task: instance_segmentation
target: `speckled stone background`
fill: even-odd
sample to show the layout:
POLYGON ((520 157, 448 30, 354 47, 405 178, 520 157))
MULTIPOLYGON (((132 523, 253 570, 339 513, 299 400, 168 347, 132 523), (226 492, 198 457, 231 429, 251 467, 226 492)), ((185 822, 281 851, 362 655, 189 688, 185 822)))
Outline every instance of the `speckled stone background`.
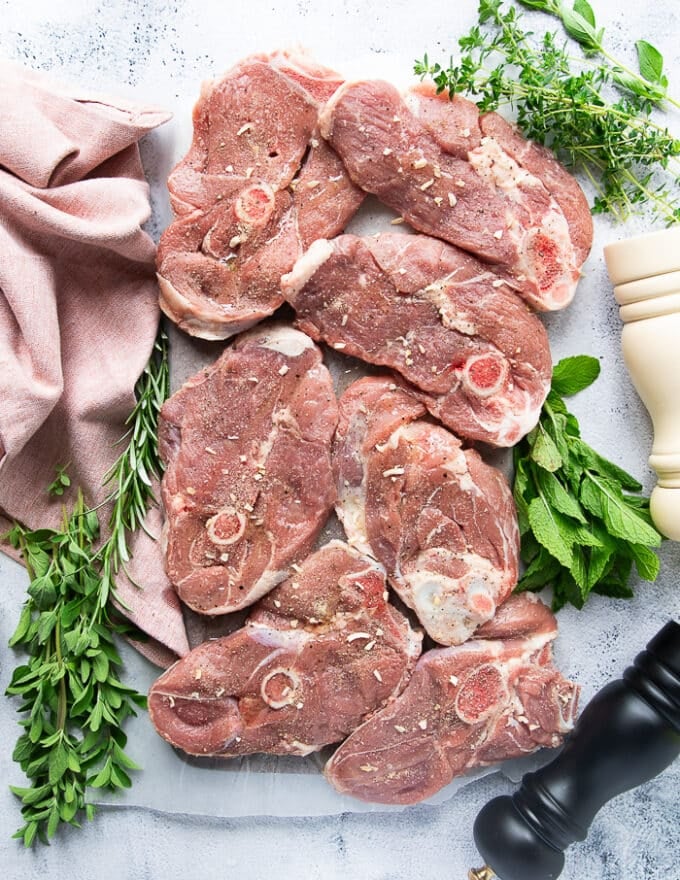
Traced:
MULTIPOLYGON (((152 190, 153 217, 149 228, 156 236, 169 219, 163 176, 187 143, 190 109, 202 79, 223 71, 247 53, 299 44, 310 49, 319 60, 351 76, 385 74, 404 84, 409 79, 412 61, 426 51, 445 60, 457 37, 474 21, 476 1, 386 0, 379 4, 341 0, 223 0, 99 0, 0 1, 0 54, 96 89, 159 104, 175 112, 174 120, 144 142, 143 155, 152 190)), ((155 880, 233 878, 240 880, 438 880, 463 880, 469 866, 480 863, 471 839, 472 820, 486 800, 513 787, 500 773, 469 784, 443 805, 415 807, 399 813, 348 814, 316 818, 216 818, 182 814, 183 804, 170 796, 149 809, 126 806, 102 808, 95 822, 82 830, 61 834, 52 846, 25 853, 9 836, 21 818, 5 783, 22 781, 10 753, 18 731, 12 702, 3 698, 0 702, 0 872, 5 880, 67 877, 71 880, 155 880)), ((627 378, 619 350, 620 325, 601 257, 603 243, 647 229, 643 221, 632 221, 619 229, 598 218, 595 245, 573 307, 547 319, 555 360, 566 354, 589 352, 601 358, 602 377, 573 403, 587 439, 652 485, 646 462, 650 441, 650 422, 627 378)), ((680 764, 676 764, 650 783, 608 805, 596 819, 588 841, 569 850, 564 880, 680 879, 680 764)), ((624 604, 594 598, 585 613, 562 610, 556 656, 563 670, 583 683, 585 700, 622 669, 669 616, 680 617, 680 546, 668 543, 662 550, 662 573, 656 585, 637 584, 635 600, 624 604)), ((646 36, 664 52, 672 87, 680 94, 679 0, 592 0, 616 54, 629 57, 634 40, 646 36)), ((6 646, 22 602, 26 579, 21 569, 0 556, 0 690, 5 688, 16 659, 6 646)), ((678 133, 680 124, 677 114, 669 122, 678 133)))

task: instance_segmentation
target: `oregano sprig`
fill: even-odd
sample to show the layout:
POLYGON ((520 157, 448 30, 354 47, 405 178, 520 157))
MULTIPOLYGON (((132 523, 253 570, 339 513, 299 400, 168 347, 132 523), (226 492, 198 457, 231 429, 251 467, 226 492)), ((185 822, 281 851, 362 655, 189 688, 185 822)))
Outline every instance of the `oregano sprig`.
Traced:
MULTIPOLYGON (((30 785, 10 787, 22 804, 23 825, 16 833, 28 848, 37 840, 48 842, 63 822, 78 826, 82 815, 92 819, 94 808, 85 800, 88 788, 124 789, 131 785, 129 771, 139 769, 125 751, 126 739, 123 726, 127 718, 146 705, 146 698, 120 679, 121 660, 113 638, 133 629, 115 612, 116 576, 129 560, 128 535, 142 526, 145 515, 154 500, 152 478, 161 474, 157 432, 159 410, 169 391, 167 338, 160 329, 150 360, 136 385, 137 402, 127 422, 129 429, 120 442, 125 447, 104 479, 112 507, 106 539, 101 543, 98 512, 88 506, 80 489, 71 513, 64 510, 62 528, 30 530, 16 523, 6 537, 21 554, 30 578, 28 597, 9 645, 23 650, 27 658, 15 670, 6 694, 22 698, 18 710, 23 730, 12 755, 26 775, 30 785)), ((59 497, 72 485, 65 466, 60 466, 48 492, 59 497)))
POLYGON ((605 47, 603 30, 597 28, 592 7, 584 0, 576 0, 572 7, 558 0, 517 0, 527 6, 558 17, 582 53, 580 58, 551 31, 540 37, 524 28, 522 15, 515 6, 504 7, 503 0, 479 0, 478 23, 458 40, 459 57, 446 66, 427 57, 415 62, 415 73, 433 80, 439 92, 467 94, 475 100, 483 113, 507 105, 515 111, 518 125, 526 136, 553 149, 561 160, 583 174, 595 188, 593 213, 609 213, 620 220, 644 208, 667 223, 680 221, 680 176, 677 162, 680 155, 680 140, 652 117, 653 109, 665 103, 678 104, 668 94, 661 53, 646 40, 637 41, 640 74, 612 58, 605 47))
POLYGON ((24 730, 17 742, 12 756, 29 779, 29 786, 10 786, 13 792, 21 801, 24 824, 13 836, 22 838, 27 848, 37 839, 47 843, 62 822, 78 826, 82 812, 92 819, 93 807, 84 801, 87 787, 115 789, 130 787, 129 770, 140 769, 125 751, 124 721, 145 705, 145 698, 120 679, 121 660, 114 642, 114 634, 125 632, 126 626, 113 620, 108 607, 100 602, 101 576, 96 553, 99 525, 96 513, 86 507, 82 492, 78 491, 75 506, 60 529, 29 530, 15 523, 8 535, 10 543, 22 553, 31 582, 18 624, 9 644, 25 651, 28 659, 15 669, 6 694, 21 697, 18 713, 24 717, 19 723, 24 730))
POLYGON ((554 610, 569 602, 580 609, 592 592, 620 598, 633 597, 630 581, 634 565, 641 579, 654 581, 659 573, 659 559, 653 548, 661 545, 661 537, 651 523, 648 499, 640 494, 642 487, 634 477, 600 455, 582 439, 577 419, 568 410, 563 399, 588 387, 599 376, 599 361, 587 355, 562 359, 554 368, 552 385, 536 428, 514 448, 515 473, 513 491, 519 518, 522 558, 527 567, 516 589, 536 591, 552 584, 554 610))
POLYGON ((659 50, 646 40, 637 40, 635 44, 638 60, 639 72, 635 71, 612 55, 607 49, 604 41, 605 29, 597 26, 594 10, 588 0, 575 0, 571 6, 562 0, 517 0, 522 6, 541 11, 558 18, 571 38, 581 45, 586 55, 591 56, 598 55, 610 63, 612 78, 617 85, 656 105, 660 105, 666 102, 680 109, 680 103, 668 94, 668 80, 663 71, 663 58, 659 50))

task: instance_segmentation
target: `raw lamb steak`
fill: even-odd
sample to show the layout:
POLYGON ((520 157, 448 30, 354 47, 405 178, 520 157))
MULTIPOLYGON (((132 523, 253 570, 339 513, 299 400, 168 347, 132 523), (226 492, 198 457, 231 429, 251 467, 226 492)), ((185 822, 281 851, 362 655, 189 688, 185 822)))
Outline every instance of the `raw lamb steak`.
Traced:
POLYGON ((176 218, 160 239, 157 259, 162 309, 187 332, 208 339, 225 339, 272 313, 283 302, 279 290, 280 275, 289 270, 300 253, 318 237, 339 234, 364 197, 350 181, 339 158, 317 133, 318 107, 342 84, 338 75, 303 58, 278 53, 252 56, 237 65, 222 78, 206 84, 194 111, 194 138, 189 152, 169 176, 168 185, 176 218))
POLYGON ((350 543, 377 559, 387 571, 389 581, 407 605, 413 609, 432 639, 447 645, 463 643, 483 622, 489 620, 517 583, 519 535, 515 508, 508 484, 500 471, 485 464, 474 450, 462 450, 459 439, 443 428, 418 419, 425 410, 418 402, 384 378, 365 378, 352 384, 340 399, 340 419, 333 446, 333 464, 338 490, 337 511, 350 543))
POLYGON ((451 103, 446 95, 436 96, 433 88, 423 87, 411 91, 404 100, 393 86, 383 81, 362 81, 342 86, 328 103, 321 117, 321 132, 340 155, 353 181, 402 215, 416 229, 462 247, 488 263, 539 310, 564 308, 571 300, 592 241, 592 221, 585 198, 577 184, 546 150, 527 143, 495 113, 480 117, 475 106, 461 97, 451 103))
POLYGON ((307 555, 335 502, 329 447, 337 420, 337 404, 330 376, 314 343, 302 333, 284 325, 274 325, 243 334, 213 365, 190 380, 163 405, 159 428, 160 453, 167 468, 162 483, 162 498, 166 514, 167 572, 181 599, 194 610, 209 615, 223 614, 249 605, 287 577, 289 565, 307 555))
POLYGON ((563 677, 551 662, 551 643, 557 634, 557 623, 550 610, 531 594, 512 596, 499 610, 495 618, 479 630, 471 641, 457 647, 427 651, 421 658, 403 694, 359 727, 335 753, 324 769, 327 779, 341 792, 373 803, 410 804, 423 801, 464 772, 534 751, 541 746, 556 747, 572 728, 579 694, 579 687, 563 677))
POLYGON ((227 637, 203 643, 162 675, 149 691, 149 714, 160 735, 189 754, 229 757, 257 752, 305 755, 344 738, 368 716, 402 691, 421 651, 421 636, 411 629, 405 617, 386 602, 384 571, 372 560, 366 558, 339 541, 333 541, 305 560, 298 572, 274 590, 256 606, 243 628, 227 637))
POLYGON ((458 248, 424 235, 385 234, 364 238, 348 235, 316 242, 283 280, 283 294, 296 310, 300 329, 342 351, 372 363, 392 367, 422 393, 420 397, 429 410, 459 435, 501 446, 511 446, 535 426, 550 385, 551 357, 547 334, 540 320, 488 267, 458 248))

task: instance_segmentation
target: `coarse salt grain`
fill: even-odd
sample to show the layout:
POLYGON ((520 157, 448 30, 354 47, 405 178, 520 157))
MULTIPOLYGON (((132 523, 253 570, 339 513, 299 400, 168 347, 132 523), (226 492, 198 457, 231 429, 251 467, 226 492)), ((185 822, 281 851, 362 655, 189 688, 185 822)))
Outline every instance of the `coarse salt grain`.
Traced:
POLYGON ((350 643, 358 639, 370 639, 370 633, 364 632, 354 632, 347 637, 346 641, 350 643))
POLYGON ((396 476, 405 474, 405 468, 397 466, 386 470, 382 472, 382 476, 385 477, 396 476))

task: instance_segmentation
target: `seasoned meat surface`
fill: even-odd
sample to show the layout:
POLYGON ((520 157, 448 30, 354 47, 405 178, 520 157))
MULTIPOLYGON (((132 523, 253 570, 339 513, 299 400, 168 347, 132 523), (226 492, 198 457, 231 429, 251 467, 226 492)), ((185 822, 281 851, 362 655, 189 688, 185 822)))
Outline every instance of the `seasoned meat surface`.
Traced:
POLYGON ((305 755, 343 739, 367 717, 403 690, 419 655, 422 637, 411 629, 406 618, 386 601, 385 576, 381 566, 339 541, 332 541, 309 558, 254 608, 244 627, 228 637, 203 643, 161 676, 152 686, 149 697, 149 714, 160 735, 189 754, 229 757, 257 752, 305 755))
POLYGON ((557 622, 547 607, 531 594, 510 597, 491 621, 480 628, 471 640, 457 647, 430 650, 422 656, 403 694, 370 718, 343 743, 326 765, 325 776, 338 791, 372 803, 413 804, 428 798, 453 779, 469 770, 527 754, 543 746, 556 747, 573 727, 580 688, 562 676, 552 663, 551 644, 557 634, 557 622))
POLYGON ((464 643, 481 624, 490 619, 517 583, 519 535, 515 507, 504 475, 483 462, 476 451, 461 449, 460 441, 446 429, 422 420, 423 406, 384 377, 364 378, 351 385, 340 399, 340 418, 333 449, 333 463, 338 492, 337 512, 351 544, 372 555, 385 567, 389 581, 406 604, 414 610, 430 637, 445 645, 464 643))
POLYGON ((334 348, 372 363, 395 369, 416 389, 427 409, 460 435, 500 446, 511 446, 535 426, 550 385, 551 359, 548 338, 542 323, 489 267, 458 248, 424 235, 383 234, 364 238, 345 234, 331 241, 317 241, 283 280, 283 294, 297 311, 297 325, 315 339, 322 339, 334 348))
POLYGON ((305 59, 279 52, 272 55, 254 55, 239 63, 223 77, 205 84, 193 114, 194 136, 190 151, 169 176, 168 186, 176 219, 161 236, 157 259, 162 308, 184 331, 208 339, 223 339, 240 332, 276 310, 282 301, 279 289, 280 276, 289 270, 301 252, 318 237, 339 234, 360 204, 364 195, 351 183, 339 158, 317 132, 318 108, 342 83, 336 74, 305 59))
POLYGON ((337 404, 330 375, 322 363, 320 351, 306 335, 288 326, 277 324, 244 333, 213 365, 190 380, 163 405, 159 429, 160 451, 167 468, 162 482, 162 498, 166 516, 167 572, 181 599, 194 610, 209 615, 223 614, 251 604, 287 577, 290 564, 302 559, 310 551, 336 500, 330 460, 331 441, 337 422, 337 404))
POLYGON ((586 200, 577 184, 545 150, 527 144, 495 113, 480 117, 475 107, 460 97, 451 102, 446 95, 436 96, 432 87, 419 87, 402 97, 395 87, 383 81, 366 80, 343 85, 323 109, 320 131, 342 159, 353 181, 402 215, 417 230, 440 238, 473 253, 491 266, 538 310, 560 309, 570 303, 592 240, 592 222, 586 200))

